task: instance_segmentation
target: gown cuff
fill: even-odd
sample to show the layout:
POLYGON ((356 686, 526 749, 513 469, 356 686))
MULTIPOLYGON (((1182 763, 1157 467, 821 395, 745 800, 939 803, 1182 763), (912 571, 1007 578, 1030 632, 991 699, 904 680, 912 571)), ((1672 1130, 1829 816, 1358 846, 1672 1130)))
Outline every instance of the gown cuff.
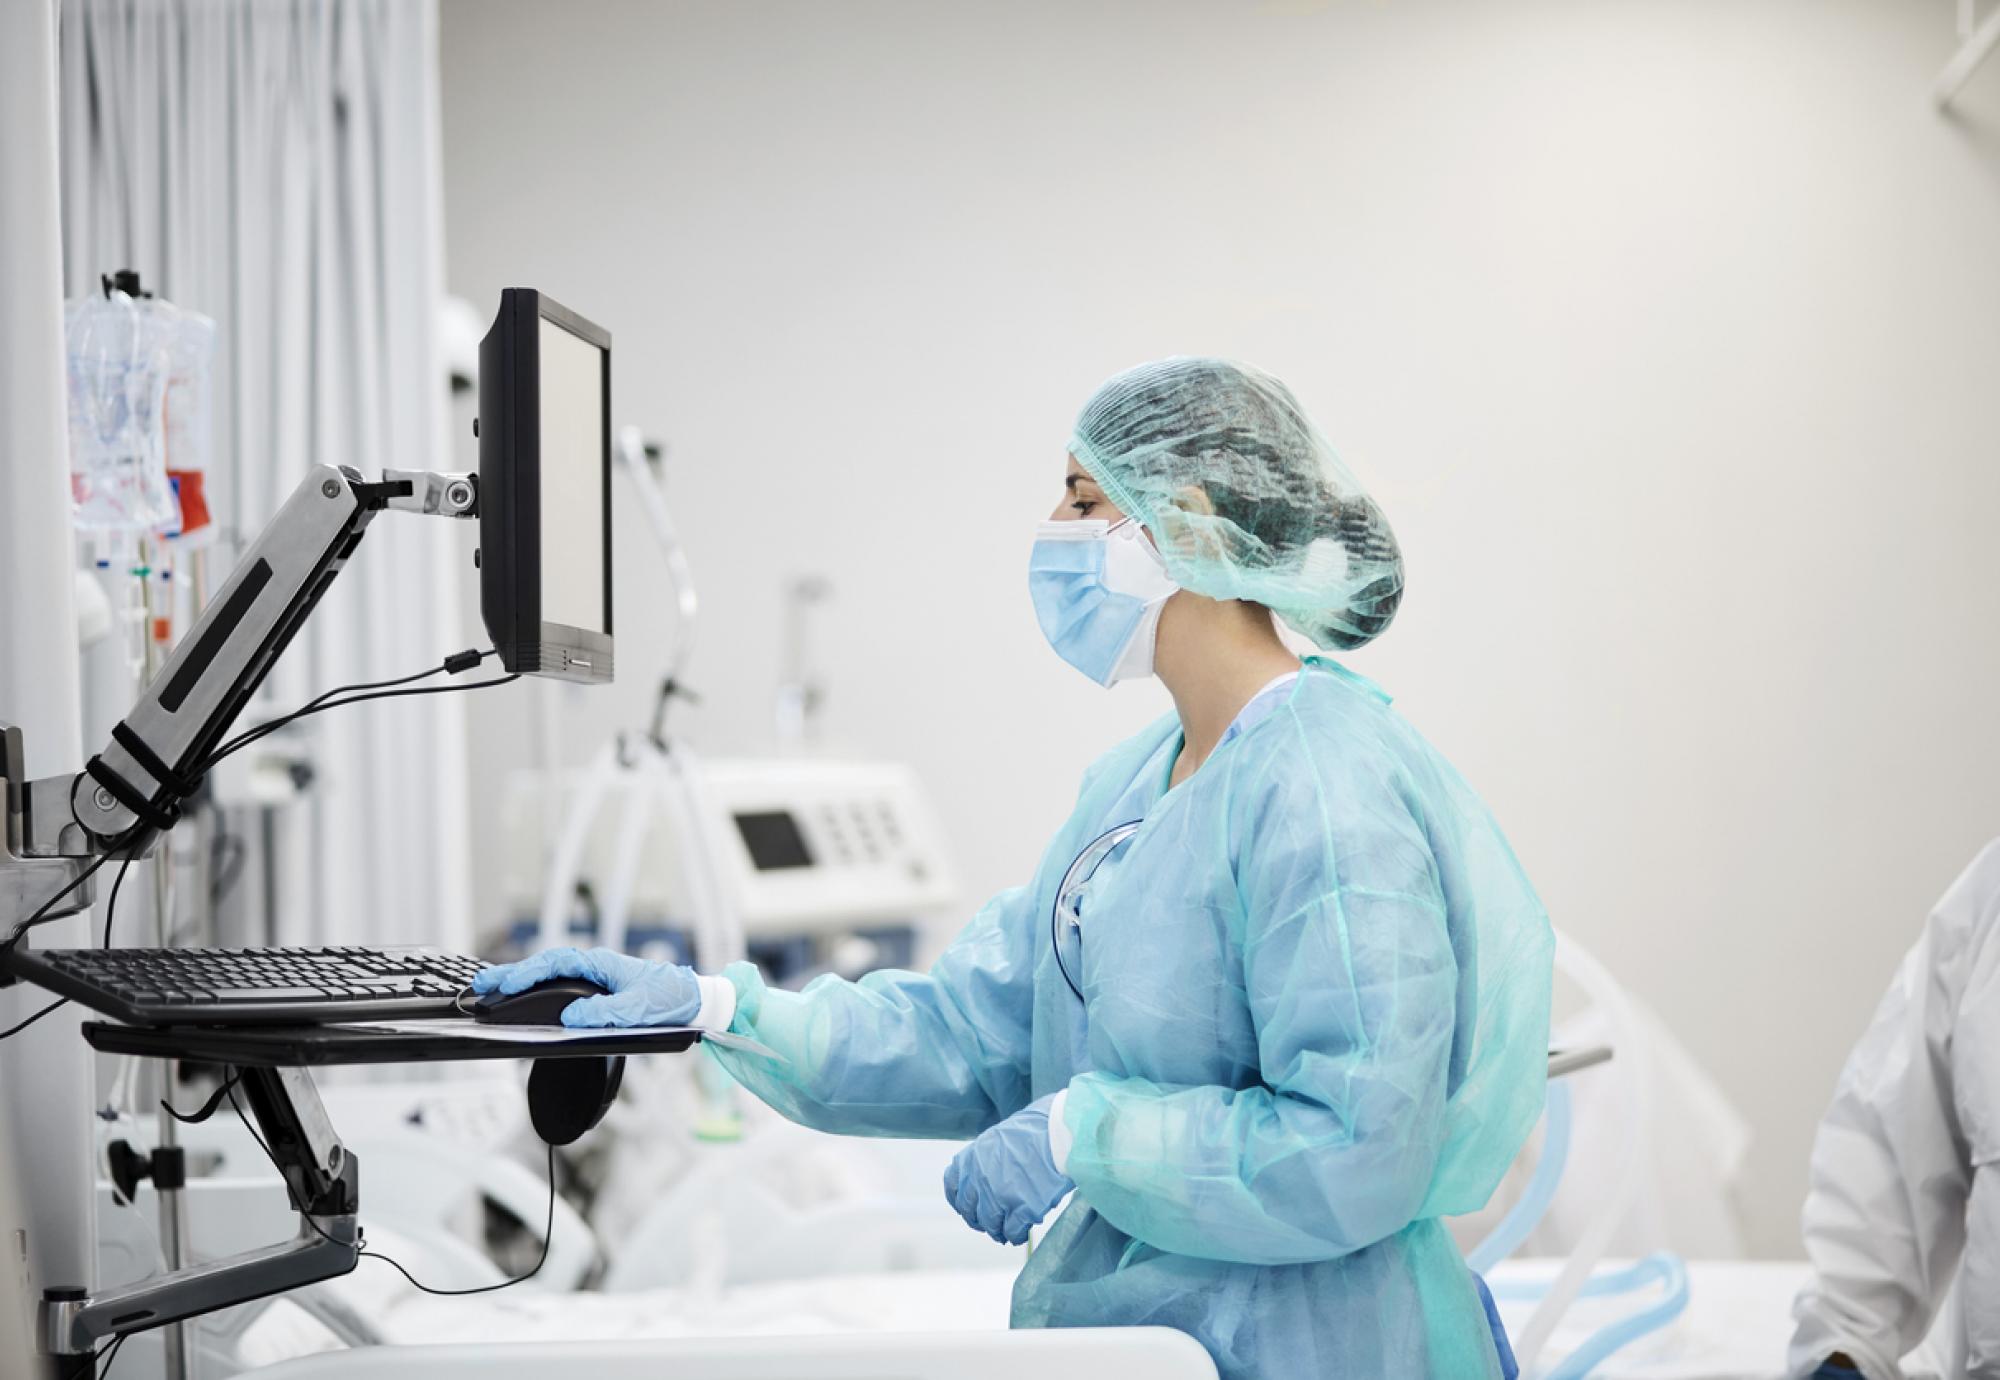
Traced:
POLYGON ((1063 1118, 1069 1089, 1065 1088, 1052 1096, 1047 1110, 1049 1147, 1056 1170, 1067 1178, 1067 1161, 1074 1142, 1074 1137, 1063 1118))
POLYGON ((718 976, 696 975, 701 997, 701 1004, 691 1024, 704 1031, 722 1032, 727 1031, 735 1016, 737 1001, 736 987, 726 977, 718 976))

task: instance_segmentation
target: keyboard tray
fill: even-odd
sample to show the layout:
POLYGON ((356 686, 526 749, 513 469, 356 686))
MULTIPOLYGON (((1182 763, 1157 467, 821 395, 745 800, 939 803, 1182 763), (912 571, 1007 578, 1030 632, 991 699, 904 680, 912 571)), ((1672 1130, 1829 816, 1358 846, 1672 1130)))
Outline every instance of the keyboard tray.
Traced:
POLYGON ((90 1046, 106 1053, 173 1058, 246 1067, 289 1067, 509 1059, 571 1058, 625 1054, 670 1054, 684 1052, 701 1040, 699 1031, 680 1029, 636 1029, 622 1035, 579 1035, 575 1040, 552 1043, 542 1039, 514 1042, 491 1038, 493 1025, 479 1025, 480 1036, 461 1033, 476 1024, 467 1017, 427 1021, 424 1032, 352 1030, 334 1026, 157 1027, 86 1021, 81 1030, 90 1046))

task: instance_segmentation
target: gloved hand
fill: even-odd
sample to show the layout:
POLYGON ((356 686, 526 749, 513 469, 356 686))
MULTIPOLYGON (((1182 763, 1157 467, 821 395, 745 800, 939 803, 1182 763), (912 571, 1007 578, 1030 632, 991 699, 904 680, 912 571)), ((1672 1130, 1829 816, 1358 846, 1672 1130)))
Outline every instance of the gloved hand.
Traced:
POLYGON ((601 947, 585 950, 563 947, 545 950, 514 964, 488 967, 474 976, 471 986, 474 993, 511 995, 558 977, 584 978, 609 989, 609 995, 579 998, 561 1012, 562 1025, 573 1028, 656 1026, 683 1026, 693 1024, 703 1005, 704 986, 692 967, 648 961, 601 947))
POLYGON ((1049 1134, 1049 1108, 1053 1094, 1042 1098, 982 1133, 959 1152, 943 1175, 946 1198, 968 1224, 1005 1244, 1020 1245, 1028 1240, 1029 1232, 1075 1185, 1055 1164, 1049 1134))

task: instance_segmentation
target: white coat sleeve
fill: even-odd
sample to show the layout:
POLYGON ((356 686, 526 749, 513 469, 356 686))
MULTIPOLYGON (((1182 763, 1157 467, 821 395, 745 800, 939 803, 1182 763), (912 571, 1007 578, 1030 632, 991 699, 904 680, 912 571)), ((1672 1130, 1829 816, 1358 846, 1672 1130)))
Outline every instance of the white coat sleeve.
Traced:
POLYGON ((1990 1161, 1976 1168, 1967 1217, 1967 1245, 1962 1267, 1959 1302, 1964 1316, 1966 1373, 1970 1380, 2000 1380, 2000 1161, 1990 1161))
POLYGON ((1959 999, 1953 1034, 1952 1062, 1958 1120, 1972 1167, 1958 1295, 1963 1331, 1964 1373, 1973 1380, 2000 1380, 2000 882, 1996 884, 1967 942, 1966 977, 1959 999))
POLYGON ((1812 1276, 1794 1303, 1795 1332, 1787 1355, 1790 1374, 1807 1375, 1833 1352, 1846 1352, 1870 1380, 1898 1380, 1900 1360, 1923 1339, 1961 1262, 1972 1190, 1972 1154, 1962 1131, 1953 1055, 1975 941, 2000 909, 2000 844, 1989 845, 1938 903, 1840 1074, 1832 1104, 1816 1132, 1801 1227, 1812 1276))

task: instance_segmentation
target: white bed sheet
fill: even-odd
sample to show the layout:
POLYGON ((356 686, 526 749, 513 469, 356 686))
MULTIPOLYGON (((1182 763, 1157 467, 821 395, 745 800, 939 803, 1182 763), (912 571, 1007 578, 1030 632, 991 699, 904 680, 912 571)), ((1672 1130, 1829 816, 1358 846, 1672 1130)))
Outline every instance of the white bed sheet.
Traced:
POLYGON ((898 1331, 1004 1330, 1007 1326, 1014 1271, 973 1270, 861 1274, 741 1285, 713 1292, 690 1289, 663 1289, 624 1294, 535 1292, 516 1288, 471 1300, 430 1297, 412 1292, 378 1300, 366 1310, 390 1342, 427 1343, 527 1340, 612 1339, 898 1331))
MULTIPOLYGON (((1782 1380, 1786 1345, 1792 1330, 1790 1305, 1807 1272, 1805 1262, 1714 1261, 1689 1263, 1689 1303, 1683 1314, 1666 1328, 1630 1343, 1591 1373, 1600 1380, 1782 1380)), ((1578 1300, 1552 1338, 1545 1362, 1564 1357, 1600 1327, 1630 1312, 1637 1302, 1657 1297, 1656 1291, 1628 1296, 1578 1300)), ((1561 1261, 1511 1260, 1496 1268, 1488 1278, 1497 1285, 1510 1280, 1547 1281, 1560 1269, 1561 1261)), ((1503 1320, 1511 1336, 1520 1336, 1535 1308, 1534 1300, 1498 1299, 1503 1320)), ((1609 1261, 1607 1268, 1628 1262, 1609 1261)))
MULTIPOLYGON (((622 1295, 511 1290, 473 1300, 435 1298, 356 1280, 369 1297, 356 1299, 392 1342, 433 1343, 910 1331, 984 1330, 1006 1328, 1014 1271, 1010 1269, 855 1274, 734 1286, 723 1290, 663 1289, 622 1295)), ((1806 1268, 1800 1262, 1700 1262, 1690 1265, 1690 1308, 1669 1328, 1633 1344, 1594 1372, 1605 1380, 1780 1380, 1791 1323, 1788 1309, 1806 1268)), ((1581 1300, 1553 1340, 1547 1360, 1559 1359, 1633 1300, 1581 1300)), ((1559 1262, 1514 1261, 1498 1268, 1495 1280, 1549 1278, 1559 1262)), ((1533 1301, 1502 1300, 1502 1315, 1517 1336, 1533 1310, 1533 1301)))

